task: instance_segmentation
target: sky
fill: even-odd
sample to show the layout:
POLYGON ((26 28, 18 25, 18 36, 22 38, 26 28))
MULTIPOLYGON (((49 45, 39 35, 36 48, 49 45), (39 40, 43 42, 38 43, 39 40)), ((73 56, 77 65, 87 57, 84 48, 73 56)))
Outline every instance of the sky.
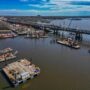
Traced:
POLYGON ((90 0, 0 0, 0 15, 4 15, 4 16, 8 15, 13 16, 34 16, 38 15, 47 16, 90 16, 90 0))

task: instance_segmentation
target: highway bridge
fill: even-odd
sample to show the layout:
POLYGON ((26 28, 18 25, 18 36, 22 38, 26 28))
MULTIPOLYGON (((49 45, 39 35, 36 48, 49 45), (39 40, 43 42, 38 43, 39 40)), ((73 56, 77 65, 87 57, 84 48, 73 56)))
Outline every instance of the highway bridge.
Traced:
POLYGON ((42 28, 44 30, 53 30, 54 32, 63 31, 71 32, 78 33, 76 32, 83 34, 90 34, 90 30, 83 30, 79 29, 69 28, 59 26, 53 25, 47 25, 35 24, 34 25, 32 24, 33 27, 38 28, 42 28))
POLYGON ((67 28, 65 27, 58 26, 54 25, 44 24, 30 23, 23 23, 25 22, 21 23, 23 22, 18 22, 8 21, 9 23, 20 24, 28 26, 31 26, 38 29, 48 30, 49 31, 50 30, 51 32, 51 30, 57 33, 59 31, 64 31, 78 33, 82 34, 86 34, 90 35, 90 30, 86 30, 76 29, 68 27, 67 28))
POLYGON ((82 40, 82 34, 85 34, 90 35, 90 30, 84 30, 71 28, 70 27, 71 21, 68 26, 69 27, 64 27, 53 25, 48 24, 44 24, 40 23, 41 24, 36 23, 32 23, 20 22, 6 21, 12 24, 19 24, 24 25, 30 27, 30 26, 35 28, 38 29, 44 30, 47 31, 53 31, 53 33, 58 35, 59 33, 59 31, 64 31, 71 32, 75 33, 75 39, 78 40, 82 40))

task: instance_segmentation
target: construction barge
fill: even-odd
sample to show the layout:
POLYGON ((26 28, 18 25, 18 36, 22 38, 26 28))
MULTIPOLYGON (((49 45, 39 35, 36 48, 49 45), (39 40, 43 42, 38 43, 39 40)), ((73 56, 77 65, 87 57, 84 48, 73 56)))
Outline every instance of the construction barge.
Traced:
POLYGON ((10 34, 0 34, 0 39, 12 38, 16 37, 17 35, 13 33, 8 33, 10 34))
POLYGON ((70 47, 76 49, 80 49, 80 45, 75 41, 70 38, 66 38, 68 39, 61 39, 57 40, 57 43, 60 44, 70 47))
POLYGON ((13 49, 11 48, 6 48, 2 50, 0 50, 0 62, 3 62, 9 60, 17 58, 16 57, 16 53, 17 55, 18 51, 13 52, 13 49))
POLYGON ((17 57, 13 54, 11 53, 7 53, 5 54, 0 56, 0 62, 3 62, 7 60, 15 59, 17 57))
POLYGON ((14 50, 11 48, 6 48, 2 50, 0 50, 0 53, 5 53, 12 52, 14 50))
POLYGON ((37 39, 44 38, 48 38, 48 34, 47 36, 46 33, 43 31, 32 31, 34 32, 26 33, 28 34, 24 37, 26 38, 37 39))
POLYGON ((27 35, 25 38, 37 39, 44 38, 48 38, 48 36, 44 36, 34 35, 27 35))
POLYGON ((36 76, 40 74, 40 68, 31 63, 29 60, 25 59, 20 59, 22 60, 19 60, 10 64, 7 65, 2 69, 5 74, 8 78, 12 84, 13 86, 17 86, 21 83, 23 83, 29 79, 32 79, 36 76))

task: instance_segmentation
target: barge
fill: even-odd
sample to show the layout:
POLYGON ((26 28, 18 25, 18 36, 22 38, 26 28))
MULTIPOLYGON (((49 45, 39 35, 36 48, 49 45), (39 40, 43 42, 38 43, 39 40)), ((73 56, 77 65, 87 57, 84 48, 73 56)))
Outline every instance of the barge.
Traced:
POLYGON ((40 36, 40 38, 48 38, 47 34, 46 36, 40 36))
POLYGON ((11 48, 6 48, 2 50, 0 50, 0 53, 5 53, 12 52, 14 50, 11 48))
POLYGON ((16 37, 17 35, 13 33, 11 34, 0 34, 0 39, 12 38, 16 37))
POLYGON ((37 35, 27 35, 25 38, 37 39, 39 39, 39 36, 37 35))
POLYGON ((47 35, 43 36, 45 35, 39 36, 41 35, 37 35, 31 34, 33 35, 29 35, 25 36, 25 38, 29 38, 34 39, 32 38, 37 39, 44 38, 48 38, 48 36, 47 35))
POLYGON ((71 39, 67 38, 69 39, 57 40, 58 45, 59 44, 61 44, 75 49, 79 49, 80 47, 80 45, 76 42, 71 39))
POLYGON ((48 38, 48 34, 47 36, 46 33, 43 31, 32 31, 34 32, 26 33, 28 34, 24 37, 27 38, 32 38, 36 39, 43 38, 48 38))
POLYGON ((14 54, 10 53, 5 53, 7 54, 0 55, 0 62, 3 62, 7 60, 15 59, 16 57, 14 54))
POLYGON ((26 59, 22 59, 20 60, 19 60, 15 62, 11 63, 7 65, 2 69, 5 74, 8 78, 12 84, 13 86, 17 86, 21 83, 23 83, 29 79, 32 79, 36 76, 40 74, 40 68, 30 62, 30 61, 26 59))

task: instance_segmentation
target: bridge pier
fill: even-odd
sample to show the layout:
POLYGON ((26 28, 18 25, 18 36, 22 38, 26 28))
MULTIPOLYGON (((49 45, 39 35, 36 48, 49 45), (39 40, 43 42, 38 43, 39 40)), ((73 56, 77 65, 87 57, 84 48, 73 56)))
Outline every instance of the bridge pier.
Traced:
POLYGON ((58 35, 58 30, 54 30, 53 34, 58 35))
POLYGON ((76 32, 75 39, 75 40, 82 41, 82 34, 80 32, 76 32))

